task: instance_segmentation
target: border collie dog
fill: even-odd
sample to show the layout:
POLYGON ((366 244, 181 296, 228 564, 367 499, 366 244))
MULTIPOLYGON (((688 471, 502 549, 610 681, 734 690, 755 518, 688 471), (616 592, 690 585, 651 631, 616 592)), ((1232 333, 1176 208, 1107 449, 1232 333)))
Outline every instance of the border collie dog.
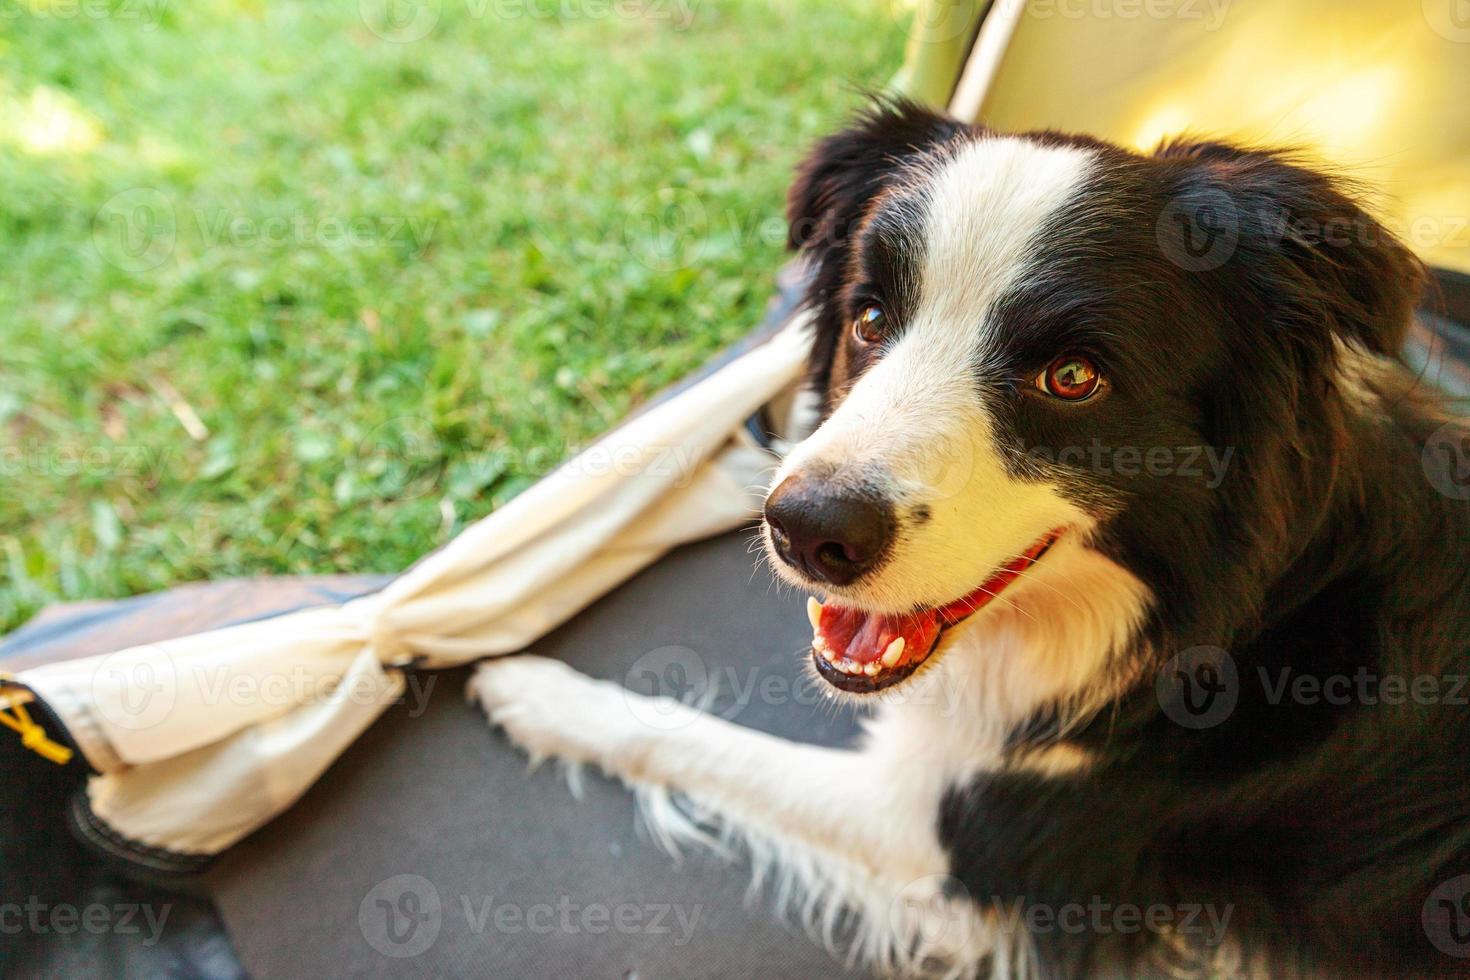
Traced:
POLYGON ((1279 153, 1180 139, 1147 154, 1056 132, 1002 135, 899 102, 879 102, 814 149, 789 196, 792 244, 807 256, 821 425, 784 460, 765 504, 764 545, 778 575, 813 597, 811 667, 840 697, 876 703, 859 747, 846 751, 791 743, 705 715, 665 731, 643 724, 620 688, 535 656, 497 659, 481 667, 470 692, 531 755, 593 764, 635 786, 664 837, 727 835, 774 868, 823 936, 874 970, 961 976, 1386 976, 1470 973, 1470 626, 1470 494, 1454 493, 1468 439, 1396 357, 1426 277, 1416 259, 1334 180, 1279 153))

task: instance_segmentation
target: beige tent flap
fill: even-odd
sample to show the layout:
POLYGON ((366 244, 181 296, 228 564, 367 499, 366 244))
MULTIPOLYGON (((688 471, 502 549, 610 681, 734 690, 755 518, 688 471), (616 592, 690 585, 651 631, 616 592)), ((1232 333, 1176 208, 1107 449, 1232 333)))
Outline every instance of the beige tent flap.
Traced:
POLYGON ((1294 145, 1384 194, 1374 205, 1380 217, 1431 264, 1470 273, 1470 5, 1462 0, 1045 0, 1028 0, 979 118, 1003 131, 1042 128, 1089 133, 1140 149, 1153 148, 1162 138, 1188 132, 1271 146, 1294 145))

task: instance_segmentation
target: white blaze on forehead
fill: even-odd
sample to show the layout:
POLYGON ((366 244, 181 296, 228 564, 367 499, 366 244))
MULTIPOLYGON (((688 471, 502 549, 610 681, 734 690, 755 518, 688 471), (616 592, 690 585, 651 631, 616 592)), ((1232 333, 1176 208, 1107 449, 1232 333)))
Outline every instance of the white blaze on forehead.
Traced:
POLYGON ((918 284, 918 312, 909 335, 921 346, 946 346, 951 361, 956 353, 977 349, 982 328, 995 301, 1024 280, 1028 268, 1035 264, 1040 237, 1059 213, 1079 195, 1095 153, 1073 147, 1048 146, 1017 138, 989 138, 972 143, 939 166, 928 194, 922 238, 924 252, 918 284))

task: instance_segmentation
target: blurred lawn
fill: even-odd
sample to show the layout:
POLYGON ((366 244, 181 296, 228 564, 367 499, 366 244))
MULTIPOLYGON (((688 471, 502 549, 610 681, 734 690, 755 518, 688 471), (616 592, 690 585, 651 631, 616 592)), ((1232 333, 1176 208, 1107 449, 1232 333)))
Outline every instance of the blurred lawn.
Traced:
POLYGON ((887 0, 646 0, 647 17, 617 16, 611 0, 442 0, 438 22, 384 23, 383 0, 191 0, 0 1, 0 504, 0 632, 54 600, 124 595, 209 576, 400 569, 509 497, 633 406, 748 329, 760 316, 782 256, 781 202, 799 152, 898 67, 905 23, 887 0))

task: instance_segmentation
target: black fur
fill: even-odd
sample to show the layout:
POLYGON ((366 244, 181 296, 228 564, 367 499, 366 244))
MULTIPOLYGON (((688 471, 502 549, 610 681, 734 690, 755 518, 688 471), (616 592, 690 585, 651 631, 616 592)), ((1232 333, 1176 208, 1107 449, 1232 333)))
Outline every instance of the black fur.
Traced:
MULTIPOLYGON (((1470 975, 1470 960, 1450 957, 1429 942, 1420 913, 1435 886, 1470 869, 1470 705, 1453 697, 1454 680, 1470 674, 1470 504, 1439 492, 1424 475, 1425 443, 1447 420, 1437 401, 1404 369, 1367 380, 1370 392, 1342 390, 1344 350, 1396 357, 1424 280, 1419 262, 1359 206, 1346 186, 1283 155, 1209 142, 1174 142, 1144 156, 1084 139, 1043 132, 1028 138, 1091 147, 1102 158, 1080 206, 1049 228, 1040 272, 1000 304, 996 347, 976 370, 1021 472, 1062 478, 1083 505, 1107 516, 1096 546, 1152 587, 1158 604, 1110 682, 1124 686, 1105 711, 1065 729, 1051 707, 1014 734, 1017 751, 1067 740, 1101 760, 1087 774, 1057 778, 1013 770, 953 788, 940 819, 956 876, 980 903, 1228 906, 1231 937, 1278 976, 1470 975), (1155 682, 1178 652, 1204 644, 1227 651, 1238 672, 1236 709, 1220 724, 1197 730, 1174 723, 1164 712, 1155 682), (1231 459, 1218 485, 1179 476, 1104 473, 1026 456, 1029 449, 1093 443, 1109 446, 1207 447, 1231 459), (1015 384, 1059 351, 1086 351, 1122 383, 1083 418, 1016 396, 1015 384), (1310 703, 1273 695, 1284 670, 1317 677, 1440 678, 1436 703, 1310 703), (1171 255, 1170 214, 1207 215, 1235 238, 1225 260, 1187 269, 1171 255)), ((814 151, 791 193, 792 244, 810 255, 818 335, 811 377, 835 401, 867 364, 846 346, 856 290, 887 274, 889 294, 911 290, 911 249, 884 250, 883 241, 903 237, 902 220, 884 211, 886 199, 924 192, 912 165, 986 133, 900 103, 880 105, 814 151)), ((1117 975, 1168 959, 1158 935, 1088 932, 1037 936, 1045 976, 1117 975)))

